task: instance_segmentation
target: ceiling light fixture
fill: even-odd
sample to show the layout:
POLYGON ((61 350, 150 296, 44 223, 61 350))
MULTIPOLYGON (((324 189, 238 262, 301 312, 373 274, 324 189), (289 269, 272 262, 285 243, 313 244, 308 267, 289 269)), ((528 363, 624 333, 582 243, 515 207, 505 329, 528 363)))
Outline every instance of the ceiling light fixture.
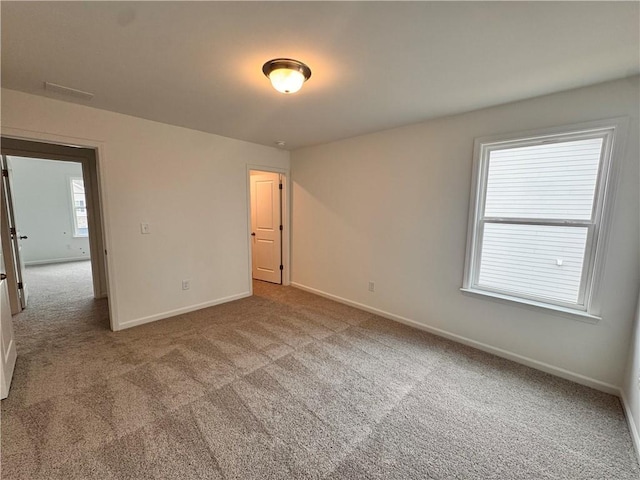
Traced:
POLYGON ((274 88, 278 91, 282 93, 288 94, 297 92, 302 86, 305 81, 309 79, 311 75, 311 71, 309 67, 303 63, 296 60, 285 58, 278 58, 269 61, 264 64, 262 68, 263 73, 269 78, 274 88))

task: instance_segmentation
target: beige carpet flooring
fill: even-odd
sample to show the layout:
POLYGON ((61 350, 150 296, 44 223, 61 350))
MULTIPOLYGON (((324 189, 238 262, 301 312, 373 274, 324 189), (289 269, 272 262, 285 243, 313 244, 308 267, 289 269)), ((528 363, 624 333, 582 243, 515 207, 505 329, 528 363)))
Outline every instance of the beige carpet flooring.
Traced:
POLYGON ((10 397, 2 402, 2 479, 17 479, 563 479, 638 480, 640 471, 618 398, 528 368, 298 290, 256 282, 253 297, 116 333, 108 331, 106 302, 91 299, 88 262, 61 265, 29 268, 27 278, 32 290, 31 307, 14 319, 19 355, 10 397))

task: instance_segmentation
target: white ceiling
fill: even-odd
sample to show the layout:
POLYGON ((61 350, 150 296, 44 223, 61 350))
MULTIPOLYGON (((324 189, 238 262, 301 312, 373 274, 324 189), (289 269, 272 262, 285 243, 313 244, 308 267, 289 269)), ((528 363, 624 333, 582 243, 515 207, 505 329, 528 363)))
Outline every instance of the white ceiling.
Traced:
POLYGON ((285 140, 287 150, 443 116, 636 74, 640 73, 639 2, 14 2, 2 1, 2 86, 271 146, 278 140, 285 140), (287 96, 275 92, 261 72, 262 63, 274 57, 291 57, 309 64, 314 74, 299 93, 287 96), (84 101, 45 92, 42 83, 47 81, 94 93, 93 100, 84 101))

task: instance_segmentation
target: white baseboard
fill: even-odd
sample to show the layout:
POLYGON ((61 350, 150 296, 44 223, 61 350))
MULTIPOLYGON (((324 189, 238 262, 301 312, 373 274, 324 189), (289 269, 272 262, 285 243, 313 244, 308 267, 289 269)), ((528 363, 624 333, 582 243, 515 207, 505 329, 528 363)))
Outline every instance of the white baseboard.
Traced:
POLYGON ((87 256, 83 256, 79 257, 70 257, 55 259, 42 260, 30 261, 26 261, 24 262, 26 266, 30 266, 50 264, 63 263, 69 262, 84 261, 89 261, 91 257, 87 256))
POLYGON ((616 386, 527 357, 465 337, 400 316, 331 294, 291 281, 292 286, 315 294, 380 316, 454 341, 530 367, 604 392, 618 396, 620 395, 620 388, 616 386))
POLYGON ((631 435, 637 458, 640 463, 640 433, 637 427, 628 401, 623 389, 621 387, 619 393, 631 435))
POLYGON ((243 293, 230 296, 194 305, 160 313, 153 315, 123 322, 116 326, 115 325, 113 331, 118 331, 159 320, 168 318, 213 306, 251 296, 251 292, 243 292, 243 293))

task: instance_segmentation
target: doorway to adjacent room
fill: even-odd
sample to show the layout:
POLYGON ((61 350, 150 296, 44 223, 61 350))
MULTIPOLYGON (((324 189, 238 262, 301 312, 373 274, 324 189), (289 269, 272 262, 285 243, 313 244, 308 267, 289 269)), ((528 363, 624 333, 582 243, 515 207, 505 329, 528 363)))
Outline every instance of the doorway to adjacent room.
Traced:
POLYGON ((278 284, 287 284, 288 274, 285 255, 288 244, 288 236, 286 204, 286 176, 283 172, 254 169, 249 169, 250 209, 250 237, 251 259, 251 275, 252 279, 278 284))

